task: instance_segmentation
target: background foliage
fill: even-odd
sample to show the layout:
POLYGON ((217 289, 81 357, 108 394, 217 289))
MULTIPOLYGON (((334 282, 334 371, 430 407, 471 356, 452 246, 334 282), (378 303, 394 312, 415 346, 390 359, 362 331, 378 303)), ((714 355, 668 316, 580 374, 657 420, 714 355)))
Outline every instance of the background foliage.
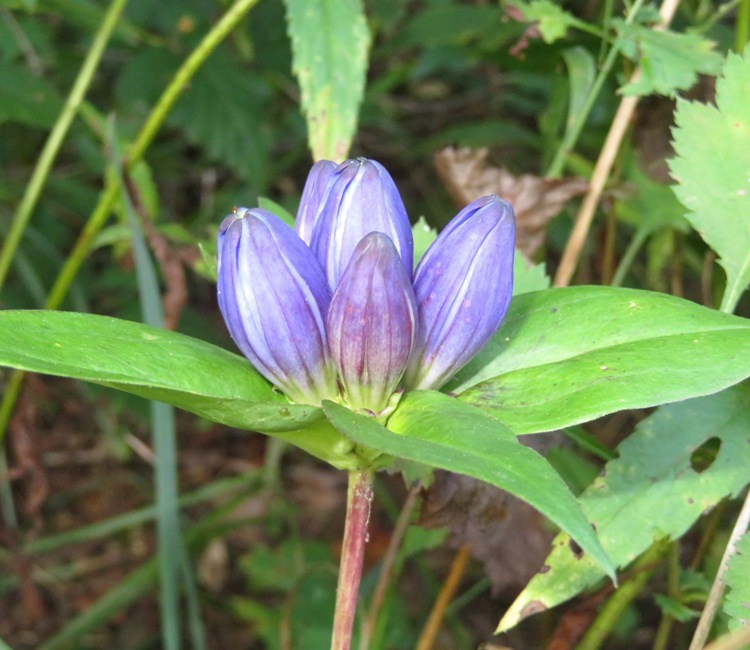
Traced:
MULTIPOLYGON (((659 8, 649 4, 366 0, 215 0, 113 0, 1 0, 0 5, 0 304, 4 310, 61 307, 79 314, 6 314, 3 364, 89 380, 178 406, 200 418, 93 385, 2 371, 0 498, 3 517, 0 588, 0 638, 13 648, 180 647, 316 648, 328 645, 343 487, 335 470, 284 447, 284 439, 343 468, 351 460, 352 441, 396 457, 405 477, 433 481, 421 462, 472 474, 522 496, 576 538, 575 542, 506 494, 439 474, 423 496, 421 517, 391 554, 386 547, 399 514, 415 521, 413 501, 399 476, 379 478, 363 594, 365 618, 357 641, 372 648, 414 648, 446 574, 468 553, 474 556, 434 646, 470 648, 488 639, 501 616, 502 642, 520 648, 686 648, 717 571, 747 483, 748 394, 748 352, 750 126, 750 63, 740 55, 750 32, 750 3, 679 2, 670 30, 659 27, 659 8), (396 179, 414 224, 418 251, 473 194, 497 192, 513 201, 519 220, 516 294, 508 319, 490 346, 447 387, 459 400, 424 391, 408 396, 386 429, 329 404, 323 410, 288 405, 236 356, 207 344, 232 349, 214 302, 214 259, 216 226, 233 205, 265 204, 293 215, 311 158, 342 158, 348 151, 382 161, 396 179), (607 172, 597 215, 578 258, 575 284, 604 286, 531 293, 546 288, 568 249, 581 196, 595 185, 605 140, 625 96, 641 100, 607 172), (625 587, 613 593, 594 557, 605 563, 563 482, 563 478, 597 532, 625 587), (82 320, 84 311, 167 327, 209 343, 111 320, 82 320), (395 575, 377 609, 376 580, 387 557, 395 575), (512 435, 543 433, 523 440, 542 450, 558 473, 512 435), (273 440, 215 423, 284 435, 273 440), (513 475, 504 453, 530 469, 513 475), (572 604, 523 619, 576 597, 572 604), (456 427, 427 426, 442 417, 456 427)), ((712 631, 715 637, 747 626, 747 534, 727 573, 728 597, 712 631)))

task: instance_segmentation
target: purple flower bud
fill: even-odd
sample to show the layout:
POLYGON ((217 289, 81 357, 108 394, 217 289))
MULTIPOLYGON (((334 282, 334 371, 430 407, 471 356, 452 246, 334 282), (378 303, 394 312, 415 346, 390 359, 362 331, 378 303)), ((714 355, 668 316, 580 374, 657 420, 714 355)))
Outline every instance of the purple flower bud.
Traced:
POLYGON ((404 376, 404 384, 407 389, 437 389, 445 383, 478 352, 497 330, 506 313, 512 293, 515 231, 515 215, 509 203, 494 195, 476 200, 463 209, 446 227, 427 251, 415 271, 414 286, 418 307, 419 325, 414 349, 404 376))
POLYGON ((383 166, 374 161, 360 158, 343 162, 331 176, 313 230, 310 246, 326 273, 330 289, 335 290, 357 245, 370 232, 379 232, 388 236, 395 245, 407 274, 411 278, 413 262, 413 243, 411 227, 405 208, 393 180, 383 166))
POLYGON ((330 350, 349 404, 354 409, 364 408, 377 413, 385 409, 405 369, 414 341, 416 326, 416 304, 411 282, 396 248, 388 236, 374 231, 362 239, 355 249, 331 302, 327 322, 330 350))
POLYGON ((326 160, 321 160, 314 164, 308 176, 302 195, 295 223, 295 231, 304 242, 309 245, 311 240, 313 228, 329 179, 337 167, 336 163, 326 160))
POLYGON ((325 329, 325 319, 330 301, 330 294, 323 271, 311 251, 290 227, 266 210, 240 208, 221 223, 218 238, 218 297, 220 309, 232 337, 240 349, 258 371, 294 401, 318 405, 322 399, 336 398, 338 394, 334 368, 330 360, 325 329))

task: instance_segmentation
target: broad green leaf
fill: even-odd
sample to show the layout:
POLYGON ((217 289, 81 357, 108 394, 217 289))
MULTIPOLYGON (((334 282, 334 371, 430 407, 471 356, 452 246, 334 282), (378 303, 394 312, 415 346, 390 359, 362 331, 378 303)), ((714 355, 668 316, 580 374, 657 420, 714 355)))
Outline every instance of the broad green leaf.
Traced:
MULTIPOLYGON (((678 538, 688 530, 698 518, 727 496, 736 496, 750 480, 750 446, 747 441, 750 424, 750 385, 743 384, 714 395, 663 407, 638 425, 637 430, 618 447, 619 457, 606 465, 602 473, 578 500, 587 516, 595 526, 602 544, 617 567, 625 567, 658 540, 665 537, 678 538), (707 468, 696 463, 695 452, 713 438, 721 442, 716 458, 707 468)), ((531 612, 530 603, 534 603, 533 612, 542 611, 570 599, 603 577, 601 569, 588 557, 576 557, 570 550, 567 536, 560 534, 553 543, 553 551, 545 562, 544 570, 534 577, 500 622, 499 631, 510 629, 531 612)))
POLYGON ((596 76, 596 63, 591 53, 582 46, 576 46, 562 51, 562 56, 568 71, 568 82, 569 86, 568 101, 568 111, 566 121, 565 134, 569 133, 576 125, 581 116, 586 112, 585 105, 589 98, 596 76))
POLYGON ((318 407, 290 403, 256 372, 247 360, 240 356, 194 338, 129 321, 86 314, 43 311, 0 311, 0 364, 23 370, 89 381, 176 406, 210 420, 234 427, 267 433, 288 441, 338 467, 347 468, 357 459, 349 455, 352 445, 333 430, 318 407))
POLYGON ((332 402, 324 402, 323 409, 334 427, 358 443, 396 457, 471 476, 508 491, 532 505, 562 529, 569 532, 595 564, 607 572, 612 566, 602 549, 594 531, 581 512, 576 500, 560 477, 540 454, 518 442, 514 434, 500 421, 455 399, 434 391, 417 391, 405 394, 385 428, 370 418, 360 415, 332 402))
POLYGON ((49 127, 54 123, 62 106, 62 102, 59 98, 53 85, 44 78, 30 74, 27 68, 11 64, 0 64, 0 124, 7 121, 19 122, 36 127, 49 127))
POLYGON ((724 314, 669 295, 629 289, 583 286, 541 291, 514 297, 504 323, 486 347, 443 391, 460 394, 460 399, 486 410, 504 421, 517 434, 555 430, 620 410, 653 406, 717 392, 750 376, 750 320, 724 314))
POLYGON ((549 0, 533 0, 529 3, 513 0, 510 4, 520 11, 525 21, 538 23, 538 28, 545 43, 551 44, 565 36, 568 28, 579 25, 580 21, 571 14, 562 9, 559 5, 549 0))
MULTIPOLYGON (((169 125, 183 130, 190 142, 201 147, 211 158, 228 166, 249 183, 255 192, 264 192, 269 180, 269 135, 263 125, 268 123, 270 86, 261 75, 244 69, 219 49, 211 55, 196 72, 168 117, 169 125)), ((118 100, 137 109, 155 102, 181 63, 181 58, 168 49, 159 47, 144 50, 129 62, 117 83, 118 100)))
POLYGON ((750 112, 750 48, 743 57, 730 53, 727 58, 722 75, 716 82, 716 106, 679 100, 675 116, 676 127, 673 131, 676 158, 669 161, 671 173, 678 183, 674 188, 675 193, 688 210, 686 217, 707 243, 718 255, 727 275, 727 285, 722 302, 722 309, 732 309, 750 281, 750 112))
POLYGON ((309 145, 315 160, 326 159, 340 161, 346 158, 355 132, 359 108, 364 92, 370 36, 361 0, 285 0, 288 22, 288 31, 292 42, 293 69, 300 85, 302 106, 307 120, 309 145))
POLYGON ((713 43, 696 34, 680 33, 668 31, 657 31, 647 26, 636 24, 628 24, 621 20, 612 21, 618 32, 618 44, 622 53, 627 57, 640 65, 641 75, 636 81, 626 84, 620 91, 625 95, 647 95, 655 93, 670 96, 677 90, 689 89, 695 84, 698 74, 715 74, 720 70, 721 56, 713 50, 713 43))
POLYGON ((725 600, 724 611, 732 619, 731 628, 736 629, 750 625, 750 581, 748 577, 750 573, 750 532, 746 532, 737 544, 737 553, 730 558, 728 571, 725 576, 725 581, 729 589, 725 600))

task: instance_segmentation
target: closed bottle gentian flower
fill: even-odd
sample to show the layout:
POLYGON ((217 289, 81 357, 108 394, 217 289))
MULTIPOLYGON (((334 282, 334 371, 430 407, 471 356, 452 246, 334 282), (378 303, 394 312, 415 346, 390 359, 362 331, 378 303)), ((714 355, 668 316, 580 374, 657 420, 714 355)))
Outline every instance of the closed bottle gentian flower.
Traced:
POLYGON ((239 208, 220 225, 218 241, 218 301, 223 316, 232 337, 242 352, 259 372, 295 402, 318 404, 324 399, 335 399, 338 394, 335 371, 329 355, 325 321, 330 301, 330 292, 323 271, 312 252, 291 228, 267 210, 239 208))
POLYGON ((515 215, 508 202, 494 195, 476 200, 463 209, 444 229, 422 258, 414 273, 414 288, 418 306, 418 330, 414 349, 404 376, 404 387, 410 390, 439 388, 476 355, 498 328, 507 311, 512 293, 515 232, 515 215))
POLYGON ((301 198, 295 222, 295 230, 302 240, 309 245, 312 237, 312 232, 316 217, 326 190, 328 182, 337 167, 336 163, 326 160, 321 160, 314 164, 308 176, 301 198))
POLYGON ((399 193, 391 177, 382 165, 374 161, 360 158, 343 162, 331 175, 313 226, 310 246, 326 273, 330 289, 335 291, 358 243, 370 232, 380 232, 388 236, 395 245, 409 278, 411 278, 413 263, 413 241, 410 223, 399 193))
POLYGON ((416 330, 416 304, 411 282, 396 248, 388 236, 374 231, 364 237, 356 247, 332 299, 327 320, 327 330, 331 354, 339 375, 347 403, 354 409, 366 409, 378 414, 385 409, 403 374, 414 342, 416 330))

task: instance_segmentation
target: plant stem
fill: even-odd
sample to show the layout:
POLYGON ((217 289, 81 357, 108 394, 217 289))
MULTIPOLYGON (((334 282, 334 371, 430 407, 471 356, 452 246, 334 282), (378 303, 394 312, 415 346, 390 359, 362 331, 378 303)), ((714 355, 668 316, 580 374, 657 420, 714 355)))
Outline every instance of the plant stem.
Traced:
POLYGON ((634 576, 618 588, 604 606, 580 643, 576 646, 576 650, 597 650, 603 643, 626 608, 640 593, 658 566, 659 561, 666 551, 667 545, 665 541, 654 543, 639 559, 633 566, 634 576))
POLYGON ((725 585, 724 579, 730 558, 735 554, 737 544, 750 525, 750 491, 746 496, 742 509, 733 530, 721 561, 719 570, 713 584, 690 645, 688 650, 699 650, 703 648, 711 628, 715 615, 718 610, 725 585))
MULTIPOLYGON (((554 286, 563 287, 569 284, 576 268, 598 204, 624 137, 630 125, 631 119, 640 97, 635 94, 622 99, 609 130, 595 167, 589 189, 579 210, 573 230, 565 248, 554 282, 554 286)), ((655 31, 665 30, 670 23, 680 0, 665 0, 660 9, 661 23, 654 27, 655 31)), ((633 82, 640 78, 641 69, 640 66, 629 80, 633 82)))
POLYGON ((110 36, 117 24, 127 0, 114 0, 109 7, 101 24, 60 114, 45 143, 21 202, 14 217, 13 222, 0 252, 0 287, 2 287, 13 257, 21 240, 24 230, 30 219, 56 156, 92 81, 110 36))
POLYGON ((369 518, 373 494, 372 489, 373 473, 368 470, 357 470, 349 472, 346 520, 338 581, 331 650, 350 650, 356 606, 362 570, 369 518))
POLYGON ((750 0, 741 0, 738 8, 736 24, 736 28, 735 51, 741 54, 750 39, 750 0))
POLYGON ((470 556, 469 546, 465 544, 460 547, 453 561, 450 572, 430 613, 428 620, 416 646, 417 650, 430 650, 433 646, 436 637, 444 617, 445 612, 459 585, 470 556))
POLYGON ((417 502, 418 495, 422 488, 421 483, 417 482, 413 485, 408 494, 398 518, 386 552, 382 562, 380 573, 372 598, 370 609, 364 622, 360 644, 360 650, 368 650, 374 632, 380 610, 384 601, 396 562, 397 554, 409 525, 411 515, 417 502))

